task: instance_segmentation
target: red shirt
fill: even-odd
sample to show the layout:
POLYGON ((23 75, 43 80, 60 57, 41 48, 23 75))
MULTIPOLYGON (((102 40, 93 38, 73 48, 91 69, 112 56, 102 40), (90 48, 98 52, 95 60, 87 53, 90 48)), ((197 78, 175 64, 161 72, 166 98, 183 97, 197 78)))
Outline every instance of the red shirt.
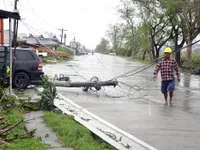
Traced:
POLYGON ((160 61, 159 62, 155 69, 154 74, 155 77, 157 75, 160 70, 161 72, 161 77, 163 81, 169 80, 173 80, 174 78, 174 71, 175 71, 178 78, 180 78, 180 74, 178 66, 175 59, 165 59, 165 58, 160 61))

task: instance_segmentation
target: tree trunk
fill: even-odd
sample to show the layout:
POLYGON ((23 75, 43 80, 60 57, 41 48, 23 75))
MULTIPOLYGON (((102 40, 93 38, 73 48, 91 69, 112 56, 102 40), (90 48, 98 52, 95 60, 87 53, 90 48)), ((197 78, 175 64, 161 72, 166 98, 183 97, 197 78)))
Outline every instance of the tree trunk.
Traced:
POLYGON ((181 50, 180 52, 181 45, 178 45, 178 38, 176 38, 175 45, 175 59, 179 67, 182 67, 181 60, 181 50))
POLYGON ((159 56, 159 53, 160 49, 156 48, 156 60, 159 56))
POLYGON ((155 52, 154 45, 152 45, 151 54, 152 52, 153 59, 157 58, 155 56, 155 52))
POLYGON ((147 51, 146 49, 143 53, 142 60, 145 60, 145 56, 146 56, 147 51))
POLYGON ((135 48, 132 48, 132 55, 135 59, 136 55, 136 51, 135 48))
POLYGON ((187 46, 188 44, 187 51, 187 59, 190 60, 191 60, 192 56, 192 44, 191 46, 192 42, 192 39, 188 39, 187 46))
MULTIPOLYGON (((179 51, 180 52, 176 52, 175 57, 175 59, 179 67, 182 67, 181 60, 181 52, 179 51)), ((176 50, 180 50, 179 49, 177 46, 176 50)))
POLYGON ((186 51, 187 57, 186 55, 187 59, 185 63, 185 67, 188 69, 191 69, 192 67, 192 38, 191 40, 190 35, 187 42, 188 47, 187 48, 187 53, 186 51))

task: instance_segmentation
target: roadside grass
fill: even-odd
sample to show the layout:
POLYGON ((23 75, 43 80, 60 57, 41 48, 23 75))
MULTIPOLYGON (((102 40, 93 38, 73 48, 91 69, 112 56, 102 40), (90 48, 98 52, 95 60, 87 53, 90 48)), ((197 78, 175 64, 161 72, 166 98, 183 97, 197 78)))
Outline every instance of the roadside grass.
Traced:
POLYGON ((120 56, 120 57, 130 61, 138 62, 144 64, 150 64, 150 61, 147 60, 143 60, 131 57, 125 56, 120 56))
MULTIPOLYGON (((9 142, 10 143, 6 146, 0 146, 0 150, 46 150, 46 148, 44 144, 43 144, 38 140, 32 138, 28 138, 26 139, 20 139, 9 142)), ((1 112, 0 116, 3 116, 5 120, 6 120, 8 124, 15 124, 23 119, 23 117, 19 109, 13 109, 13 108, 4 112, 6 111, 1 112)), ((25 123, 23 122, 15 128, 13 130, 9 131, 9 136, 7 136, 7 139, 12 139, 22 135, 26 133, 25 127, 25 123)), ((0 141, 4 140, 2 139, 4 138, 0 138, 0 141)), ((2 124, 1 128, 3 126, 2 124)))
POLYGON ((150 61, 137 59, 138 58, 127 58, 132 61, 137 62, 144 64, 150 64, 150 61))
POLYGON ((76 122, 72 116, 63 115, 57 114, 53 112, 46 112, 44 115, 44 120, 45 120, 47 125, 52 128, 54 132, 58 135, 59 138, 62 142, 65 147, 72 147, 77 150, 116 150, 112 146, 108 144, 98 137, 89 131, 88 129, 76 122))
POLYGON ((55 59, 56 60, 53 56, 48 56, 50 57, 46 57, 42 59, 42 64, 45 64, 43 65, 48 64, 54 64, 55 59))
POLYGON ((46 57, 42 59, 42 63, 43 65, 50 64, 55 64, 60 63, 66 61, 68 61, 72 58, 62 59, 58 58, 58 57, 57 57, 50 56, 46 57))

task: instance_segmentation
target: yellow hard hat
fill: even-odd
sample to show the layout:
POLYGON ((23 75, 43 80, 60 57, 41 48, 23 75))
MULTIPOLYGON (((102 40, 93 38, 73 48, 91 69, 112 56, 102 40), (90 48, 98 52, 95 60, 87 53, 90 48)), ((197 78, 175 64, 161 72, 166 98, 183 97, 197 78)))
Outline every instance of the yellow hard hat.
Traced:
POLYGON ((168 47, 166 49, 165 47, 164 53, 172 53, 172 49, 168 47))

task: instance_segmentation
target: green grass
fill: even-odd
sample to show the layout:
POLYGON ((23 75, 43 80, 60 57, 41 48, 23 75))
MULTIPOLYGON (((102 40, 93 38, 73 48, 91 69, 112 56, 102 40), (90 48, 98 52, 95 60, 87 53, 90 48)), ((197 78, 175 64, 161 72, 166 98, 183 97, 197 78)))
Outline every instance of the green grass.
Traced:
POLYGON ((18 140, 10 144, 6 147, 1 148, 0 146, 0 150, 46 150, 45 146, 40 142, 34 139, 25 139, 21 140, 18 140))
POLYGON ((48 126, 52 128, 54 132, 56 132, 59 138, 62 142, 65 147, 72 147, 76 149, 77 150, 114 150, 114 148, 96 136, 95 136, 86 128, 75 121, 74 121, 73 117, 65 115, 59 115, 52 112, 46 112, 44 116, 44 120, 45 120, 48 126))
MULTIPOLYGON (((8 145, 3 147, 2 145, 0 148, 0 150, 37 150, 44 150, 46 149, 45 145, 44 145, 38 140, 31 138, 27 138, 29 139, 21 139, 10 142, 8 145)), ((15 124, 24 118, 18 109, 12 109, 12 110, 4 112, 3 111, 0 115, 4 117, 4 118, 7 122, 7 123, 11 124, 15 124)), ((9 132, 9 136, 6 137, 9 139, 11 139, 16 137, 17 136, 22 135, 26 133, 25 127, 24 124, 26 123, 21 123, 21 124, 17 126, 17 127, 10 131, 9 132)), ((0 138, 1 141, 4 139, 0 138)))
POLYGON ((139 62, 139 63, 146 64, 150 64, 150 62, 146 60, 142 60, 134 58, 128 58, 132 61, 139 62))
POLYGON ((146 60, 143 60, 131 57, 123 56, 119 56, 130 61, 138 62, 144 64, 150 64, 150 61, 146 60))

